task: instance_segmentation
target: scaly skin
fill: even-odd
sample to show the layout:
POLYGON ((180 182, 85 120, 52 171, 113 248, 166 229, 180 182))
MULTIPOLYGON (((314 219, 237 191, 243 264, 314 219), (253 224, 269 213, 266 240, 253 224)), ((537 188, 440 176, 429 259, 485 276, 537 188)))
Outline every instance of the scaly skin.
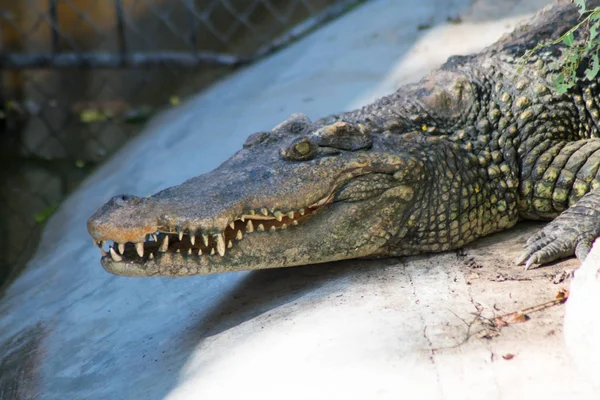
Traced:
POLYGON ((600 230, 600 110, 597 103, 599 82, 583 81, 564 96, 551 90, 549 65, 561 57, 560 46, 546 47, 529 59, 520 72, 518 62, 525 51, 544 41, 558 37, 576 23, 579 13, 568 1, 561 1, 478 55, 450 58, 446 64, 417 84, 401 87, 397 92, 359 110, 325 118, 314 123, 298 113, 269 132, 250 135, 243 149, 215 170, 144 199, 133 196, 116 196, 88 220, 88 230, 101 249, 104 241, 112 240, 116 243, 102 259, 103 266, 112 273, 136 276, 168 275, 176 276, 299 265, 368 256, 395 256, 456 249, 482 236, 514 226, 520 219, 554 220, 528 242, 521 262, 541 264, 574 254, 583 261, 600 230), (147 238, 158 231, 158 243, 147 238))

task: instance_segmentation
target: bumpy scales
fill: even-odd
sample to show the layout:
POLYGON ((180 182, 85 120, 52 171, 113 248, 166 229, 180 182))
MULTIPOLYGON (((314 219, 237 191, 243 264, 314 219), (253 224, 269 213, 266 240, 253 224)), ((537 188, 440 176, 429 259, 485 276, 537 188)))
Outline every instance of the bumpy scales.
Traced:
POLYGON ((546 47, 529 59, 521 71, 519 62, 526 50, 558 37, 576 23, 580 14, 568 0, 540 12, 536 18, 477 55, 452 57, 437 71, 415 84, 402 87, 395 93, 361 109, 313 122, 298 113, 272 130, 251 135, 242 149, 215 170, 146 198, 125 195, 113 198, 88 220, 88 229, 103 254, 102 265, 114 274, 141 276, 161 275, 178 276, 299 265, 368 256, 395 256, 455 249, 485 235, 512 227, 521 219, 554 220, 527 242, 525 253, 521 259, 527 267, 574 255, 583 260, 600 231, 600 108, 598 104, 598 81, 584 81, 562 96, 551 89, 551 66, 562 57, 561 45, 546 47), (115 243, 105 251, 106 241, 115 243))

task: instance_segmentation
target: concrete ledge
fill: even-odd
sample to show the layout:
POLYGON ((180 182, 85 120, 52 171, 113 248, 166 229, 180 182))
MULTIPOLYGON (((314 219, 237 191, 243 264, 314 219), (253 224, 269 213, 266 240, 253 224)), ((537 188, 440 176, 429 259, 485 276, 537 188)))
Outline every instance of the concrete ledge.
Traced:
POLYGON ((570 287, 570 294, 566 306, 566 311, 564 325, 564 335, 568 350, 575 362, 581 374, 585 377, 600 390, 600 377, 598 373, 600 367, 600 240, 596 240, 591 252, 581 267, 574 272, 574 277, 570 287))

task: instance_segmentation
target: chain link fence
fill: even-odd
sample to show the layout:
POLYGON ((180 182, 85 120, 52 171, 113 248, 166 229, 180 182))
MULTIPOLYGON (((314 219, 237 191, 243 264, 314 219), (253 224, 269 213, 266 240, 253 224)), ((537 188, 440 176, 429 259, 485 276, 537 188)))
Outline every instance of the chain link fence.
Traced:
POLYGON ((176 105, 185 97, 197 92, 233 69, 263 57, 355 6, 359 0, 0 0, 0 170, 3 176, 0 196, 0 283, 23 266, 35 250, 43 224, 63 199, 95 167, 137 133, 146 121, 162 108, 176 105))

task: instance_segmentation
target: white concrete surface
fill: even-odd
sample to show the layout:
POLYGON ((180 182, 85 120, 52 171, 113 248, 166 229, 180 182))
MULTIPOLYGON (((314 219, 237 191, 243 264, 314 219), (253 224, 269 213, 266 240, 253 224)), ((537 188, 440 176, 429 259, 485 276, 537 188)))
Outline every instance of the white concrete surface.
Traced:
POLYGON ((600 379, 598 373, 600 369, 600 343, 598 339, 600 335, 600 320, 599 316, 600 304, 600 240, 597 240, 590 254, 583 265, 575 273, 574 278, 570 286, 570 294, 566 306, 565 323, 565 339, 569 352, 575 361, 579 372, 591 382, 596 385, 596 390, 600 393, 600 379))
MULTIPOLYGON (((554 274, 577 264, 572 261, 524 273, 513 262, 525 237, 536 229, 530 225, 477 242, 463 254, 452 253, 386 261, 356 261, 285 269, 172 279, 164 278, 137 279, 111 276, 100 267, 98 254, 85 230, 85 220, 110 196, 124 192, 146 195, 211 169, 239 148, 248 134, 271 127, 294 112, 303 112, 314 118, 357 106, 421 76, 453 54, 468 53, 489 44, 544 1, 529 1, 455 0, 382 0, 369 2, 289 48, 234 75, 162 117, 94 174, 60 209, 50 221, 36 256, 0 302, 0 398, 60 399, 362 399, 588 399, 596 398, 593 386, 573 367, 562 340, 562 307, 554 307, 531 315, 531 321, 502 329, 494 339, 474 338, 462 344, 475 311, 491 318, 552 299, 559 287, 551 282, 554 274), (461 13, 464 23, 450 26, 439 22, 461 13), (419 32, 417 25, 432 22, 434 28, 419 32)), ((475 323, 470 332, 480 332, 483 325, 475 323)))

